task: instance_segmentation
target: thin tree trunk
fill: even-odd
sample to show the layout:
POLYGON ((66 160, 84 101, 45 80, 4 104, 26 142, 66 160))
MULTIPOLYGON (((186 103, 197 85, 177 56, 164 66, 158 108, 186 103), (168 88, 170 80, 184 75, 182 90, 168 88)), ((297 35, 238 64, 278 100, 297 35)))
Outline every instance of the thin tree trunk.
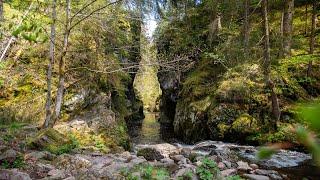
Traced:
POLYGON ((215 39, 215 35, 218 34, 222 27, 221 22, 221 18, 219 14, 218 5, 218 1, 214 0, 212 3, 212 9, 211 22, 209 26, 209 39, 208 37, 210 47, 215 39))
POLYGON ((280 29, 281 40, 280 44, 281 42, 279 54, 279 58, 282 59, 284 58, 284 44, 283 29, 284 14, 283 12, 281 16, 280 29))
POLYGON ((70 1, 72 0, 66 0, 66 24, 64 36, 64 41, 62 51, 59 62, 59 75, 58 88, 56 101, 55 108, 54 120, 52 124, 50 125, 53 127, 59 117, 63 99, 63 95, 65 78, 65 57, 67 53, 68 46, 68 42, 70 31, 71 24, 70 19, 70 1))
POLYGON ((306 1, 305 10, 305 34, 307 37, 307 33, 308 27, 307 29, 308 25, 308 4, 306 1))
POLYGON ((284 53, 285 57, 290 57, 291 55, 291 46, 292 38, 291 40, 292 28, 293 19, 294 9, 294 0, 286 0, 285 9, 284 13, 283 24, 284 48, 284 53))
POLYGON ((251 0, 244 0, 245 18, 244 16, 244 42, 246 50, 246 52, 249 45, 249 1, 251 0))
POLYGON ((52 100, 51 85, 52 72, 54 61, 54 53, 55 35, 55 31, 56 13, 56 0, 53 0, 52 11, 52 17, 53 23, 51 26, 51 30, 50 47, 49 52, 50 50, 49 64, 47 78, 47 90, 46 109, 46 118, 43 126, 46 128, 50 125, 49 124, 51 117, 51 102, 52 100))
POLYGON ((267 13, 267 4, 268 4, 267 0, 263 0, 262 3, 262 14, 263 22, 264 42, 264 55, 263 70, 265 82, 267 87, 270 91, 271 93, 272 107, 272 111, 274 118, 274 125, 275 131, 277 128, 277 121, 279 120, 280 116, 280 110, 277 95, 274 90, 274 86, 270 79, 271 66, 270 57, 270 52, 269 35, 269 31, 267 13))
MULTIPOLYGON (((313 54, 314 50, 315 34, 315 27, 316 11, 316 0, 313 0, 312 17, 312 23, 310 39, 310 47, 309 54, 313 54)), ((311 77, 312 71, 312 61, 309 61, 307 75, 309 77, 311 77)))
POLYGON ((3 19, 4 18, 3 13, 3 0, 0 0, 0 19, 3 19))

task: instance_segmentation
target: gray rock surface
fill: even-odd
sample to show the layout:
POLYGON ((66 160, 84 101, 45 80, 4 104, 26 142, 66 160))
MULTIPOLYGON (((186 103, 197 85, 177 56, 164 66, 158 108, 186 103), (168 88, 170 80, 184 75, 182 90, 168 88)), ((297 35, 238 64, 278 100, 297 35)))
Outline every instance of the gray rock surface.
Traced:
POLYGON ((252 170, 251 166, 250 168, 247 162, 239 161, 238 160, 237 165, 238 165, 237 170, 240 171, 246 172, 252 170))
POLYGON ((6 161, 11 163, 15 161, 17 157, 17 153, 16 151, 12 149, 9 149, 5 151, 0 155, 0 161, 6 161))
POLYGON ((52 178, 58 179, 62 179, 66 177, 65 173, 61 170, 57 169, 55 169, 50 171, 49 171, 47 175, 51 177, 52 178))
POLYGON ((179 154, 179 150, 177 147, 167 143, 163 143, 163 144, 150 145, 146 146, 141 146, 137 153, 137 156, 142 156, 148 160, 160 160, 164 158, 168 158, 170 154, 171 155, 174 155, 179 154))
POLYGON ((235 169, 228 169, 221 171, 221 175, 224 177, 235 175, 237 174, 237 170, 235 169))
POLYGON ((250 174, 243 174, 243 177, 251 180, 269 180, 271 179, 267 176, 260 175, 250 174))
POLYGON ((0 169, 0 179, 3 180, 31 180, 30 176, 28 174, 21 172, 19 172, 19 171, 15 169, 11 170, 4 169, 0 169))

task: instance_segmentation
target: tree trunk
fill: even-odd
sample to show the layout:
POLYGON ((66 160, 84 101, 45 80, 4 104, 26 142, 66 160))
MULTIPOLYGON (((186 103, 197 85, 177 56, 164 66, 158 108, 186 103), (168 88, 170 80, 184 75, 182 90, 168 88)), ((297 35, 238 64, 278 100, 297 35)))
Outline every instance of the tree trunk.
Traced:
POLYGON ((3 13, 3 0, 0 0, 0 19, 3 19, 4 18, 3 13))
MULTIPOLYGON (((316 11, 316 1, 318 0, 313 0, 312 17, 312 23, 310 39, 310 47, 309 54, 313 54, 314 49, 315 35, 315 27, 316 11)), ((312 71, 312 61, 309 61, 307 75, 309 77, 311 77, 312 71)))
POLYGON ((307 33, 308 27, 307 29, 308 25, 308 4, 306 1, 305 10, 305 34, 307 37, 307 33))
POLYGON ((292 30, 292 26, 294 10, 294 0, 286 0, 285 7, 283 22, 283 28, 284 50, 284 56, 286 57, 290 57, 291 55, 291 46, 292 38, 291 40, 292 30))
POLYGON ((46 128, 50 125, 49 124, 51 117, 51 103, 52 99, 51 84, 52 72, 54 61, 54 55, 55 37, 55 31, 56 13, 56 0, 53 0, 52 9, 52 17, 53 23, 51 26, 51 35, 50 39, 49 58, 49 64, 47 78, 47 90, 46 109, 46 118, 43 126, 46 128))
POLYGON ((244 0, 245 18, 244 16, 244 42, 246 50, 246 52, 249 45, 249 0, 244 0))
POLYGON ((284 14, 283 12, 281 16, 280 29, 280 34, 281 38, 279 54, 279 59, 283 59, 284 57, 284 45, 283 30, 284 15, 284 14))
POLYGON ((218 1, 213 0, 215 1, 212 2, 212 9, 211 22, 209 26, 209 38, 208 38, 210 46, 212 46, 213 41, 215 40, 216 36, 222 28, 221 22, 221 18, 219 14, 218 7, 218 1))
POLYGON ((53 127, 59 117, 62 103, 63 99, 63 95, 65 78, 65 57, 67 53, 68 47, 68 42, 70 31, 71 24, 70 19, 70 1, 72 0, 66 0, 66 23, 64 37, 64 41, 62 51, 59 62, 59 77, 57 94, 55 108, 54 120, 52 124, 50 125, 53 127))
POLYGON ((269 34, 268 20, 267 13, 267 4, 268 4, 267 0, 262 0, 262 14, 263 22, 264 42, 264 55, 263 70, 265 82, 267 87, 271 93, 272 107, 272 113, 274 117, 274 125, 275 131, 277 128, 277 121, 279 120, 280 116, 280 110, 277 95, 274 90, 274 86, 270 79, 271 66, 270 57, 270 53, 269 34))

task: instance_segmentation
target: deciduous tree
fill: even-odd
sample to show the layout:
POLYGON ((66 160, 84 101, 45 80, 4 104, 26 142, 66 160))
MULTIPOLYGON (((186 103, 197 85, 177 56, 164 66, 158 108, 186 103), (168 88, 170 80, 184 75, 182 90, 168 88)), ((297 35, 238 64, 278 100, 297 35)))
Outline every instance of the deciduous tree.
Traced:
POLYGON ((46 118, 43 126, 48 128, 51 117, 51 104, 52 98, 51 85, 52 73, 54 62, 54 54, 55 36, 55 31, 56 13, 56 0, 53 0, 52 5, 52 16, 51 35, 50 40, 49 59, 49 64, 47 76, 47 90, 46 109, 46 118))
POLYGON ((274 120, 274 128, 277 129, 277 123, 280 118, 280 110, 277 95, 274 89, 274 86, 272 82, 270 77, 271 71, 270 49, 269 34, 268 15, 267 7, 268 3, 268 0, 262 0, 262 17, 263 23, 262 23, 264 38, 264 49, 263 60, 264 58, 263 67, 264 78, 266 85, 266 86, 269 91, 271 95, 272 107, 272 112, 274 120))
MULTIPOLYGON (((317 0, 313 0, 312 13, 312 23, 310 39, 310 47, 309 54, 313 54, 314 49, 315 35, 315 28, 316 12, 317 0)), ((311 77, 312 71, 312 61, 309 61, 307 75, 309 77, 311 77)))
POLYGON ((286 0, 284 13, 283 20, 283 44, 284 56, 287 57, 291 56, 291 49, 292 37, 291 39, 292 33, 292 27, 294 11, 294 0, 286 0))

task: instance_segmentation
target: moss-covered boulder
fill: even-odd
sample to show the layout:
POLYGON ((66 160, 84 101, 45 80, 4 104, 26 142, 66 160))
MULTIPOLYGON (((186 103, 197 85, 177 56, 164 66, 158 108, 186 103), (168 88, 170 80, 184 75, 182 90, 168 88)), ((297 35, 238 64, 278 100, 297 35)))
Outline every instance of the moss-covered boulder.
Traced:
POLYGON ((177 107, 175 117, 173 124, 175 133, 182 138, 184 142, 190 143, 194 143, 200 140, 208 138, 208 133, 207 135, 208 130, 206 125, 206 121, 207 117, 204 111, 202 111, 194 107, 190 107, 189 104, 184 104, 183 102, 179 101, 177 105, 177 107))
POLYGON ((84 152, 90 152, 99 151, 103 153, 120 152, 124 151, 124 149, 128 150, 132 150, 132 146, 129 140, 125 123, 120 120, 116 118, 116 113, 111 109, 110 98, 107 94, 103 93, 98 93, 100 94, 93 95, 87 98, 87 102, 88 104, 86 108, 83 108, 81 112, 77 112, 66 122, 62 122, 54 126, 56 129, 65 134, 68 134, 76 139, 80 147, 79 149, 84 152))
POLYGON ((72 144, 72 142, 68 137, 56 130, 52 128, 47 128, 49 129, 44 129, 40 131, 39 132, 35 137, 29 139, 29 143, 35 148, 40 150, 47 149, 57 149, 63 146, 70 145, 72 144))

